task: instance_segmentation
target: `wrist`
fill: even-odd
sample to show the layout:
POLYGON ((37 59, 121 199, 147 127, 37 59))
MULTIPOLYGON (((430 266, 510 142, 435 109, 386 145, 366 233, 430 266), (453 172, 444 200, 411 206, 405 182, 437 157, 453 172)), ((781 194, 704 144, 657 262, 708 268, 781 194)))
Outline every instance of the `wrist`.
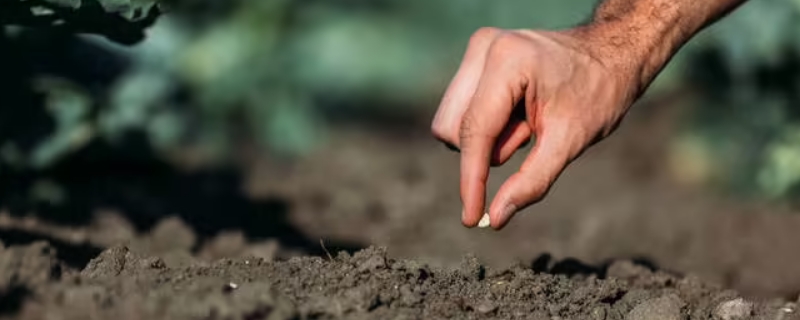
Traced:
POLYGON ((567 31, 585 45, 585 49, 612 72, 618 75, 631 86, 633 99, 638 98, 646 89, 672 57, 698 28, 699 24, 691 21, 691 17, 682 16, 679 12, 669 10, 670 6, 665 6, 658 13, 658 17, 654 17, 652 12, 645 13, 635 8, 621 16, 608 17, 598 14, 591 23, 567 31))

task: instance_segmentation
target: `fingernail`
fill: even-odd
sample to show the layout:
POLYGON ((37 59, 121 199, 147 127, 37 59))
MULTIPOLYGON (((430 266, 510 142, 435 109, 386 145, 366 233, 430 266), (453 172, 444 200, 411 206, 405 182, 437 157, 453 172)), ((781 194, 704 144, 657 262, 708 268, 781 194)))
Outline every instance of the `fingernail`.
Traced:
POLYGON ((461 218, 462 224, 466 227, 471 228, 471 226, 467 225, 466 220, 466 210, 462 208, 461 218))

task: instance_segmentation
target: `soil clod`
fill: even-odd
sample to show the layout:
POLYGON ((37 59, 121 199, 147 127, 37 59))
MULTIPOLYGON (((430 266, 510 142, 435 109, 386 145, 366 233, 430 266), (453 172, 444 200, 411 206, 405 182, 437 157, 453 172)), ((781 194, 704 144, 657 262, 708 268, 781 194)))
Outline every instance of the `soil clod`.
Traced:
POLYGON ((647 300, 638 305, 630 312, 626 318, 626 320, 682 320, 687 318, 682 311, 686 304, 675 294, 669 294, 653 299, 647 300))

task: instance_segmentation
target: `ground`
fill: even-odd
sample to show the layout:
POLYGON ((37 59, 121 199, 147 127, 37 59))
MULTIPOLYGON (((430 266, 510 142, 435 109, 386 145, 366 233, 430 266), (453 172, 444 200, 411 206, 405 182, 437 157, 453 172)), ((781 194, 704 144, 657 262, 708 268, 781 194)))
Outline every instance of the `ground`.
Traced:
MULTIPOLYGON (((642 112, 633 115, 611 139, 597 146, 572 165, 544 202, 528 209, 503 231, 464 228, 459 221, 457 156, 430 138, 424 125, 375 128, 347 125, 329 136, 329 144, 303 160, 285 162, 260 158, 247 163, 245 172, 234 178, 141 169, 133 174, 115 175, 95 166, 90 169, 104 174, 62 174, 60 180, 70 182, 71 190, 87 190, 93 201, 73 201, 70 213, 83 213, 83 219, 66 221, 62 213, 12 208, 0 216, 0 319, 318 319, 339 318, 354 319, 509 318, 532 319, 792 319, 797 316, 800 258, 794 251, 799 240, 800 216, 791 209, 728 197, 702 189, 677 185, 664 170, 669 114, 642 112)), ((518 156, 507 166, 493 170, 492 191, 520 160, 518 156)))

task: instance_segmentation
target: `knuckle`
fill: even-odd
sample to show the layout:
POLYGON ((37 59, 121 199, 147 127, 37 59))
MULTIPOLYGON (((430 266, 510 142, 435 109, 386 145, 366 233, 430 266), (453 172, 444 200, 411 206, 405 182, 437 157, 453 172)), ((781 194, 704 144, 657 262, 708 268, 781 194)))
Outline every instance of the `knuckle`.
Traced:
POLYGON ((464 115, 459 130, 459 140, 463 146, 469 144, 469 140, 473 138, 477 133, 479 128, 479 124, 478 120, 473 113, 469 112, 464 115))
POLYGON ((517 199, 514 199, 519 206, 528 206, 540 202, 546 197, 550 190, 554 180, 547 175, 541 175, 531 176, 529 172, 529 175, 523 179, 522 189, 517 199))
POLYGON ((515 203, 520 207, 524 207, 532 205, 537 203, 543 200, 547 194, 549 189, 549 184, 545 183, 541 183, 539 184, 532 184, 526 191, 524 195, 517 199, 513 199, 514 204, 515 203))
POLYGON ((445 142, 452 142, 449 138, 448 130, 447 130, 442 126, 437 124, 433 124, 431 127, 431 132, 434 137, 439 140, 445 142))
POLYGON ((533 188, 532 191, 531 197, 530 199, 531 203, 535 203, 541 201, 545 196, 548 192, 550 185, 547 181, 533 188))
POLYGON ((458 139, 456 132, 453 127, 439 121, 434 121, 430 127, 431 133, 436 139, 440 141, 454 146, 458 144, 457 137, 458 139))
POLYGON ((493 27, 481 27, 474 32, 469 39, 469 43, 471 47, 478 46, 483 43, 489 43, 498 35, 502 33, 501 29, 493 27))
POLYGON ((499 35, 495 37, 489 50, 489 55, 491 56, 506 57, 511 56, 519 52, 521 47, 521 43, 522 39, 514 33, 507 32, 499 35))
POLYGON ((475 125, 474 116, 470 115, 472 114, 470 113, 464 115, 459 131, 459 136, 463 141, 465 138, 469 138, 472 134, 474 125, 475 125))

